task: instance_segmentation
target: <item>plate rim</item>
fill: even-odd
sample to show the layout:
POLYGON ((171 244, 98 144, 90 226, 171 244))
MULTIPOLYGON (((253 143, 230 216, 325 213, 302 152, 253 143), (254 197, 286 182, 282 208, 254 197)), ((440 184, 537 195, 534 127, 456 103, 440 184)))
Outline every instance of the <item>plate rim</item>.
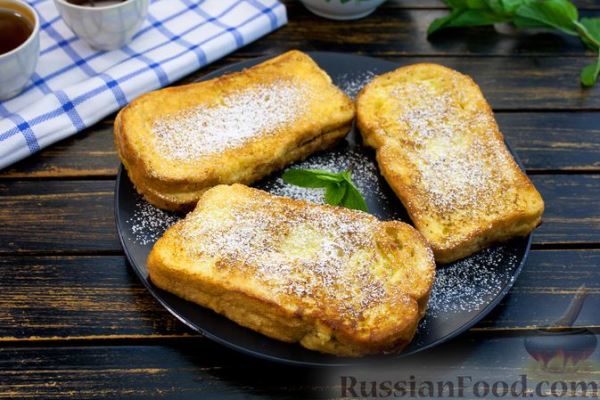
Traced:
MULTIPOLYGON (((206 338, 237 352, 264 360, 297 367, 345 367, 361 365, 377 362, 389 362, 413 355, 443 344, 464 333, 488 315, 506 296, 513 287, 519 276, 528 258, 531 248, 533 232, 529 233, 526 239, 522 258, 509 281, 496 296, 481 309, 469 320, 459 328, 453 331, 429 344, 407 352, 364 358, 348 358, 331 355, 331 362, 301 361, 267 354, 236 344, 204 330, 204 329, 181 315, 162 298, 146 277, 142 275, 142 271, 137 267, 126 243, 126 239, 120 225, 122 218, 120 214, 120 189, 123 176, 129 178, 122 163, 120 163, 115 183, 114 196, 113 194, 115 224, 120 243, 130 267, 154 299, 172 315, 178 320, 191 329, 199 333, 206 338)), ((203 75, 192 83, 198 82, 219 76, 241 65, 243 69, 272 57, 271 54, 233 63, 217 69, 203 75)), ((392 66, 401 67, 403 64, 368 56, 345 53, 325 51, 305 51, 312 58, 322 56, 359 58, 384 62, 392 66)), ((527 175, 525 168, 520 159, 505 138, 504 142, 515 161, 523 172, 527 175)), ((240 329, 250 329, 241 326, 240 329)), ((307 348, 306 351, 314 351, 307 348)))

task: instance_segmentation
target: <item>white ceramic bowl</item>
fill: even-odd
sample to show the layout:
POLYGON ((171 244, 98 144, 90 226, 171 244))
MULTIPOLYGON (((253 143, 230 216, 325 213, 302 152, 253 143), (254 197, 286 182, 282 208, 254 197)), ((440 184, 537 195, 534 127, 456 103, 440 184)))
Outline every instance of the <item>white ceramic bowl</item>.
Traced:
POLYGON ((75 5, 63 0, 53 0, 56 6, 65 22, 73 32, 92 47, 101 50, 110 50, 119 48, 125 45, 139 29, 146 16, 149 0, 128 0, 115 4, 99 7, 92 7, 75 5))
POLYGON ((327 18, 337 20, 350 20, 362 18, 372 13, 379 6, 386 0, 300 0, 305 6, 308 9, 315 14, 327 18))
POLYGON ((0 55, 0 100, 11 98, 18 94, 29 81, 36 67, 40 51, 39 44, 39 34, 40 24, 38 16, 33 8, 23 1, 19 0, 0 0, 0 7, 17 11, 26 18, 33 28, 32 32, 28 39, 18 47, 6 53, 0 55))

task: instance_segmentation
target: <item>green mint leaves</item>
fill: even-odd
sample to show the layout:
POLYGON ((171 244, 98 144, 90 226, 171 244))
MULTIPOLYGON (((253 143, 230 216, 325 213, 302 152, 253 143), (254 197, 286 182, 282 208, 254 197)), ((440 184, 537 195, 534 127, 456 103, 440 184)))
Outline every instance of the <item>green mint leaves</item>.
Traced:
MULTIPOLYGON (((444 0, 451 9, 450 14, 432 21, 428 29, 428 36, 444 28, 492 25, 498 23, 511 23, 520 28, 546 28, 555 29, 572 36, 578 36, 585 45, 596 53, 600 53, 600 18, 579 18, 578 10, 570 0, 444 0)), ((600 54, 596 63, 589 65, 582 70, 580 79, 583 86, 593 86, 597 81, 600 74, 600 54)))
POLYGON ((597 81, 600 74, 600 55, 599 53, 596 63, 585 66, 581 72, 580 78, 581 82, 584 86, 589 87, 593 86, 597 81))
POLYGON ((515 21, 516 25, 525 27, 530 26, 545 27, 557 29, 567 34, 577 36, 577 32, 575 28, 575 24, 579 18, 577 9, 569 0, 545 0, 536 2, 529 4, 525 4, 515 10, 516 17, 515 21))
POLYGON ((291 169, 284 172, 282 177, 285 182, 294 185, 307 188, 325 188, 325 202, 331 205, 340 205, 352 209, 364 211, 369 211, 365 200, 352 181, 350 171, 345 171, 338 173, 333 173, 323 170, 301 169, 291 169))
POLYGON ((597 82, 600 71, 600 18, 582 18, 576 25, 578 31, 583 42, 592 50, 598 52, 598 54, 596 62, 587 66, 582 70, 580 78, 583 85, 586 86, 592 86, 597 82))

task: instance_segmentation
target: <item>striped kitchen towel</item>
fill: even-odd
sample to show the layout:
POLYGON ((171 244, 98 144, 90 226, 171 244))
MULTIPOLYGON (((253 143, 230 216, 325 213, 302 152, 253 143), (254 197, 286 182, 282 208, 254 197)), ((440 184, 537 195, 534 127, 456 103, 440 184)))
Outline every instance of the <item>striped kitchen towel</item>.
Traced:
POLYGON ((17 97, 0 102, 0 169, 5 167, 57 141, 80 131, 120 108, 141 94, 162 87, 276 29, 287 22, 285 7, 276 0, 157 0, 150 4, 148 17, 130 44, 118 50, 110 51, 96 51, 75 36, 60 18, 52 0, 28 0, 37 11, 41 21, 41 53, 37 68, 28 86, 17 97))

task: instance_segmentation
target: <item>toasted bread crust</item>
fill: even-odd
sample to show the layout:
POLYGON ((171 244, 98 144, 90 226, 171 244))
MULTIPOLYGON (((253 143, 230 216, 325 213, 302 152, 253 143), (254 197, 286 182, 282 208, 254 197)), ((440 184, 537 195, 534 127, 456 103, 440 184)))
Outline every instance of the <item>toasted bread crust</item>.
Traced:
POLYGON ((205 190, 218 184, 251 183, 291 163, 304 158, 314 152, 326 148, 345 136, 350 129, 354 115, 353 101, 331 83, 331 79, 306 55, 297 51, 290 51, 251 68, 207 81, 182 86, 167 88, 143 95, 121 110, 115 121, 115 142, 120 157, 132 181, 140 193, 151 203, 160 208, 178 211, 192 208, 205 190), (305 92, 301 107, 288 112, 297 114, 296 118, 272 131, 263 132, 235 145, 185 159, 173 158, 161 151, 153 132, 156 121, 176 118, 183 113, 202 107, 209 109, 217 107, 228 98, 249 93, 259 87, 284 84, 290 86, 301 85, 305 92))
POLYGON ((419 320, 423 316, 434 278, 435 266, 432 253, 422 236, 410 226, 396 221, 382 222, 365 213, 270 195, 265 192, 236 184, 231 186, 217 186, 205 192, 194 211, 181 222, 170 228, 155 245, 148 258, 148 272, 153 283, 163 289, 222 314, 242 325, 279 340, 299 343, 307 348, 336 355, 353 356, 401 350, 412 339, 419 320), (324 223, 335 231, 336 224, 358 227, 358 231, 346 230, 346 235, 356 235, 359 242, 374 242, 374 246, 367 248, 347 246, 342 236, 330 237, 320 231, 311 236, 310 226, 317 227, 314 217, 325 218, 324 223), (317 248, 333 238, 339 249, 345 248, 353 252, 330 256, 322 267, 310 257, 322 257, 320 252, 312 254, 311 242, 317 248), (243 251, 243 262, 228 254, 228 240, 233 240, 232 246, 250 246, 243 251), (236 231, 252 227, 254 238, 248 243, 238 243, 240 235, 236 231), (228 223, 230 217, 236 221, 231 231, 221 231, 228 223), (268 220, 264 227, 254 227, 255 222, 268 220), (281 263, 272 263, 273 253, 281 263), (379 295, 366 295, 375 290, 379 295), (347 293, 356 293, 346 300, 347 293), (305 277, 295 280, 298 273, 305 277), (311 218, 298 217, 305 214, 311 218), (337 286, 340 278, 342 287, 337 286))
POLYGON ((439 263, 447 263, 467 256, 494 243, 530 233, 541 221, 544 205, 542 198, 529 179, 518 167, 505 145, 489 105, 472 79, 453 70, 436 64, 417 64, 398 69, 378 77, 365 87, 357 97, 357 123, 366 145, 376 149, 378 164, 382 174, 405 206, 414 224, 430 244, 439 263))

